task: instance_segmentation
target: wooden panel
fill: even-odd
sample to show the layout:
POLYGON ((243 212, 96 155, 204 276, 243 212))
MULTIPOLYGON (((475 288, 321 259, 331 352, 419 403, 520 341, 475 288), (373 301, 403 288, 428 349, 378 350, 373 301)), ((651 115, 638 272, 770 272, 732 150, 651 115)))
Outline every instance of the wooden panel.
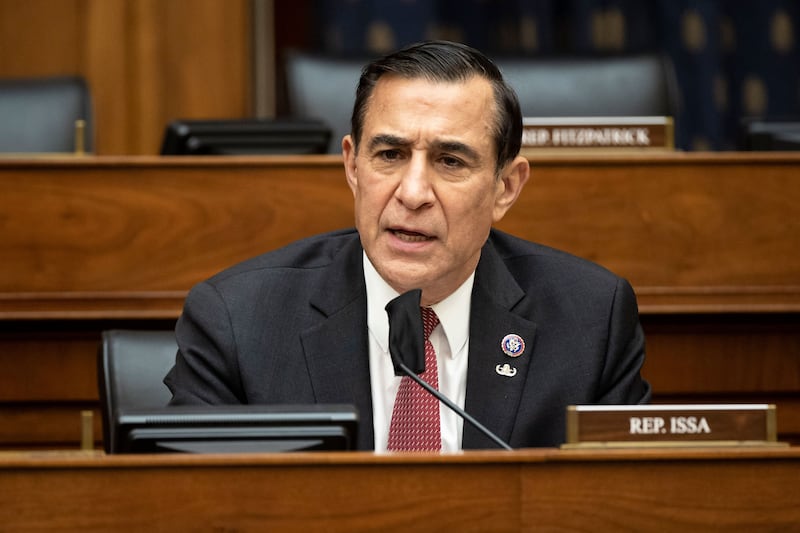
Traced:
POLYGON ((54 320, 14 321, 0 320, 0 402, 17 402, 28 405, 38 405, 66 403, 97 406, 98 392, 96 369, 102 331, 113 328, 134 329, 152 329, 170 331, 174 328, 175 320, 119 320, 111 318, 104 320, 54 320))
POLYGON ((494 531, 765 531, 792 530, 800 521, 800 493, 789 489, 800 476, 800 455, 797 449, 748 449, 593 451, 528 450, 517 452, 470 452, 456 455, 339 453, 223 456, 105 456, 98 454, 0 453, 0 522, 11 531, 71 530, 90 531, 184 531, 207 530, 259 531, 494 531))
MULTIPOLYGON (((555 531, 746 531, 791 529, 798 519, 800 511, 780 483, 762 483, 769 479, 782 480, 794 467, 769 461, 734 461, 720 457, 718 461, 681 461, 674 456, 667 460, 618 461, 610 457, 603 461, 603 453, 587 457, 581 468, 574 468, 566 461, 542 470, 531 464, 523 476, 520 490, 524 497, 522 506, 524 520, 522 530, 551 529, 555 531), (533 471, 540 473, 542 477, 531 475, 533 471)), ((663 455, 660 451, 651 455, 663 455)))
POLYGON ((176 157, 169 162, 158 159, 112 161, 69 161, 18 166, 0 161, 0 192, 5 222, 0 227, 0 298, 17 300, 32 314, 49 309, 70 308, 66 298, 95 299, 100 310, 120 300, 129 301, 132 310, 163 298, 172 317, 180 309, 169 303, 172 296, 179 302, 190 286, 228 265, 306 235, 353 224, 352 196, 345 184, 339 164, 329 166, 327 157, 306 162, 285 158, 270 162, 231 162, 223 158, 191 162, 176 157))
POLYGON ((216 0, 182 0, 166 2, 159 0, 138 0, 128 6, 133 29, 129 43, 130 59, 129 71, 133 76, 138 91, 130 95, 128 120, 133 124, 132 150, 122 153, 143 154, 158 154, 164 129, 169 122, 178 118, 242 118, 251 114, 251 96, 249 3, 245 0, 220 2, 216 0))
POLYGON ((99 335, 80 333, 56 333, 45 331, 28 331, 9 334, 5 332, 0 333, 0 367, 3 373, 0 391, 0 403, 8 401, 26 402, 85 401, 96 401, 98 397, 96 371, 96 355, 99 344, 99 335))
POLYGON ((82 21, 86 14, 86 0, 60 0, 56 2, 49 0, 0 0, 0 77, 22 77, 46 75, 65 75, 79 73, 82 67, 82 21))
POLYGON ((655 389, 664 394, 683 394, 701 391, 714 394, 739 393, 783 393, 800 391, 800 316, 796 314, 752 314, 748 315, 655 316, 647 315, 642 317, 647 344, 647 356, 644 372, 655 389))
POLYGON ((643 314, 642 323, 646 338, 646 357, 643 374, 653 388, 654 403, 774 403, 777 407, 777 424, 780 440, 800 444, 800 314, 713 314, 697 315, 669 314, 643 314))
POLYGON ((98 406, 96 401, 89 403, 63 402, 54 403, 28 404, 22 403, 8 404, 0 403, 0 450, 29 449, 45 449, 78 450, 81 445, 81 434, 82 412, 88 410, 92 411, 95 448, 102 448, 102 420, 98 406))
POLYGON ((800 236, 800 176, 797 156, 775 157, 742 154, 714 156, 708 155, 673 154, 664 156, 593 158, 576 158, 566 165, 562 159, 532 160, 532 179, 513 211, 500 226, 524 237, 558 247, 598 262, 629 278, 646 304, 665 306, 694 299, 712 311, 714 303, 729 309, 738 302, 749 307, 763 297, 779 306, 781 301, 797 303, 800 292, 800 254, 796 245, 800 236))
POLYGON ((158 0, 117 1, 92 0, 87 36, 87 75, 96 94, 98 133, 105 131, 108 135, 97 135, 97 154, 155 154, 159 152, 166 124, 178 118, 241 118, 251 115, 250 35, 249 4, 246 0, 220 2, 213 0, 177 0, 162 2, 158 0))
MULTIPOLYGON (((110 321, 78 332, 47 330, 48 323, 40 323, 36 331, 30 324, 6 323, 17 333, 0 335, 0 368, 2 372, 0 398, 0 447, 78 447, 80 435, 76 426, 82 409, 99 410, 96 369, 96 353, 103 327, 150 327, 168 330, 172 327, 166 322, 115 323, 110 321)), ((654 403, 773 403, 777 405, 777 424, 780 440, 800 444, 800 386, 796 385, 798 352, 764 350, 729 358, 712 355, 723 353, 735 340, 758 341, 759 331, 741 334, 729 343, 724 336, 705 339, 694 330, 696 346, 678 341, 682 349, 672 351, 672 336, 682 338, 686 333, 671 327, 670 335, 651 335, 645 316, 645 330, 648 337, 648 354, 643 373, 654 388, 654 403)), ((785 332, 786 337, 797 338, 797 332, 785 332)), ((99 419, 95 436, 100 440, 99 419)), ((705 324, 714 327, 708 319, 705 324)))
POLYGON ((251 115, 251 28, 249 0, 171 0, 167 2, 154 0, 0 0, 0 76, 27 77, 60 74, 82 75, 88 80, 94 98, 95 152, 99 154, 158 154, 166 123, 177 118, 243 118, 251 115))
MULTIPOLYGON (((643 315, 643 324, 647 340, 647 357, 643 373, 654 388, 654 401, 658 403, 776 403, 780 440, 800 444, 800 352, 797 320, 790 315, 781 316, 758 314, 745 316, 729 315, 673 316, 643 315)), ((78 447, 80 435, 76 426, 82 409, 99 410, 96 371, 96 354, 102 330, 114 327, 172 330, 173 320, 109 320, 100 321, 3 321, 0 331, 0 368, 2 372, 0 395, 0 447, 78 447)), ((95 434, 100 441, 99 424, 95 434)))
MULTIPOLYGON (((643 321, 647 342, 647 356, 643 373, 657 392, 666 395, 701 393, 710 394, 784 394, 800 391, 800 342, 796 320, 782 324, 778 316, 774 326, 767 324, 774 317, 758 315, 749 317, 754 326, 748 327, 742 317, 707 316, 695 323, 681 323, 680 318, 660 319, 655 325, 651 316, 645 315, 643 321), (746 324, 735 325, 738 320, 746 324)), ((82 401, 96 400, 95 357, 102 330, 113 327, 165 329, 170 331, 174 322, 169 320, 136 322, 107 320, 99 323, 35 321, 5 321, 0 334, 0 366, 3 370, 3 386, 0 390, 0 401, 13 400, 36 402, 57 400, 82 401)))
POLYGON ((139 110, 138 106, 134 108, 133 101, 139 97, 140 89, 137 76, 131 65, 133 55, 131 42, 136 34, 136 29, 126 7, 130 4, 129 0, 90 0, 85 26, 86 32, 84 41, 85 67, 80 73, 85 76, 92 92, 94 107, 94 152, 101 155, 118 154, 135 154, 137 132, 135 112, 139 110))
MULTIPOLYGON (((87 293, 102 291, 111 310, 127 299, 133 312, 163 298, 166 314, 175 312, 174 299, 197 281, 244 258, 317 232, 353 225, 352 200, 337 156, 319 156, 304 158, 187 158, 97 159, 26 162, 0 161, 0 182, 5 222, 0 228, 0 293, 28 309, 38 297, 57 309, 56 299, 69 295, 82 302, 92 298, 87 293)), ((555 158, 535 161, 533 179, 500 227, 528 239, 550 244, 595 261, 628 278, 636 289, 643 312, 794 312, 800 309, 800 252, 795 244, 800 236, 800 155, 676 155, 617 158, 555 158)))
MULTIPOLYGON (((17 418, 16 428, 30 428, 48 419, 42 431, 6 434, 6 440, 38 446, 64 442, 64 433, 83 407, 98 408, 94 361, 101 330, 113 327, 171 329, 191 285, 234 263, 308 235, 353 225, 352 199, 337 156, 299 158, 102 158, 0 161, 0 410, 17 418)), ((653 384, 656 402, 769 402, 778 404, 779 439, 800 443, 800 249, 800 156, 789 154, 676 154, 644 157, 553 157, 534 160, 533 179, 500 227, 521 236, 556 246, 599 262, 631 280, 639 297, 648 353, 643 374, 653 384)))

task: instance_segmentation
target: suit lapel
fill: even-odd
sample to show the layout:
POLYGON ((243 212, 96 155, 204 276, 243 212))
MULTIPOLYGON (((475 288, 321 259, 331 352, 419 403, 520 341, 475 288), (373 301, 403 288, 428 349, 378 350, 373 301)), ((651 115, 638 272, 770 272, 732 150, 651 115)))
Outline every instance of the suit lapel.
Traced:
MULTIPOLYGON (((471 305, 468 373, 465 410, 505 441, 510 441, 522 394, 528 375, 537 325, 524 318, 530 303, 489 241, 484 247, 476 273, 471 305), (502 338, 511 332, 518 335, 525 341, 525 351, 514 359, 504 354, 501 347, 502 338), (497 366, 507 364, 515 376, 509 377, 497 373, 497 366)), ((320 403, 345 403, 355 405, 359 412, 358 449, 374 449, 368 337, 366 321, 366 289, 364 283, 361 245, 356 237, 338 252, 326 275, 314 289, 310 303, 313 324, 303 332, 301 339, 316 400, 320 403)), ((493 448, 495 444, 465 422, 462 448, 493 448)))
POLYGON ((357 236, 337 254, 326 275, 313 291, 314 296, 310 303, 312 309, 313 325, 304 331, 301 338, 312 385, 317 403, 342 403, 355 405, 359 413, 358 449, 370 449, 374 447, 367 330, 366 319, 366 292, 363 273, 362 252, 357 236))
MULTIPOLYGON (((510 441, 523 390, 527 381, 537 325, 520 315, 528 306, 528 300, 489 241, 484 247, 476 273, 472 297, 470 323, 469 355, 465 410, 506 442, 510 441), (507 334, 515 334, 522 338, 525 344, 524 351, 516 358, 503 353, 501 342, 507 334)), ((489 448, 497 446, 465 422, 462 443, 463 448, 489 448)))

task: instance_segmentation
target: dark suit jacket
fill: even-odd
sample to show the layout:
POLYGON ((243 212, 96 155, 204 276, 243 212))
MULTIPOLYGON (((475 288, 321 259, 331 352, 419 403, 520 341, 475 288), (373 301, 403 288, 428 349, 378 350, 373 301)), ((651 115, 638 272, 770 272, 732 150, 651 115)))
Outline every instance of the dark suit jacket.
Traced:
MULTIPOLYGON (((650 388, 639 374, 644 358, 644 342, 634 294, 628 282, 588 261, 493 230, 482 251, 472 295, 465 410, 513 447, 555 446, 565 441, 565 407, 572 404, 649 402, 650 388), (526 346, 523 355, 513 359, 502 353, 501 339, 510 332, 522 336, 526 346), (495 367, 506 362, 518 370, 514 377, 501 376, 495 367)), ((175 366, 165 379, 175 404, 214 403, 351 403, 360 411, 358 449, 374 448, 368 353, 365 286, 360 242, 356 230, 345 230, 309 238, 241 263, 192 288, 176 328, 179 350, 175 366)), ((492 448, 496 445, 465 422, 462 448, 492 448)))

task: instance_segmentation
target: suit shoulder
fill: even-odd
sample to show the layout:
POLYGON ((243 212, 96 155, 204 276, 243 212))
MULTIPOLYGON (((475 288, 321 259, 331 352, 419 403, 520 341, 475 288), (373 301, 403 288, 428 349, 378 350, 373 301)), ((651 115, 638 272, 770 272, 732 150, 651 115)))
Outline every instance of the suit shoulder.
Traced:
POLYGON ((533 271, 539 275, 543 275, 549 272, 557 275, 562 278, 569 277, 591 278, 597 281, 603 281, 615 284, 621 278, 602 265, 561 250, 541 244, 525 240, 498 230, 492 230, 490 237, 490 242, 509 270, 513 272, 529 273, 533 271))

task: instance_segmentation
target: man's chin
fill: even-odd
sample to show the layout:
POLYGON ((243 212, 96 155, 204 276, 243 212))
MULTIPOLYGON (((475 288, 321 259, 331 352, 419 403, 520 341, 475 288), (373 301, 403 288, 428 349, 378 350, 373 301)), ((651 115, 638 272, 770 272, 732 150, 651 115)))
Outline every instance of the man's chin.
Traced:
POLYGON ((391 261, 381 266, 375 265, 379 273, 389 285, 399 292, 402 293, 413 289, 425 287, 430 281, 430 271, 423 265, 408 261, 391 261))

